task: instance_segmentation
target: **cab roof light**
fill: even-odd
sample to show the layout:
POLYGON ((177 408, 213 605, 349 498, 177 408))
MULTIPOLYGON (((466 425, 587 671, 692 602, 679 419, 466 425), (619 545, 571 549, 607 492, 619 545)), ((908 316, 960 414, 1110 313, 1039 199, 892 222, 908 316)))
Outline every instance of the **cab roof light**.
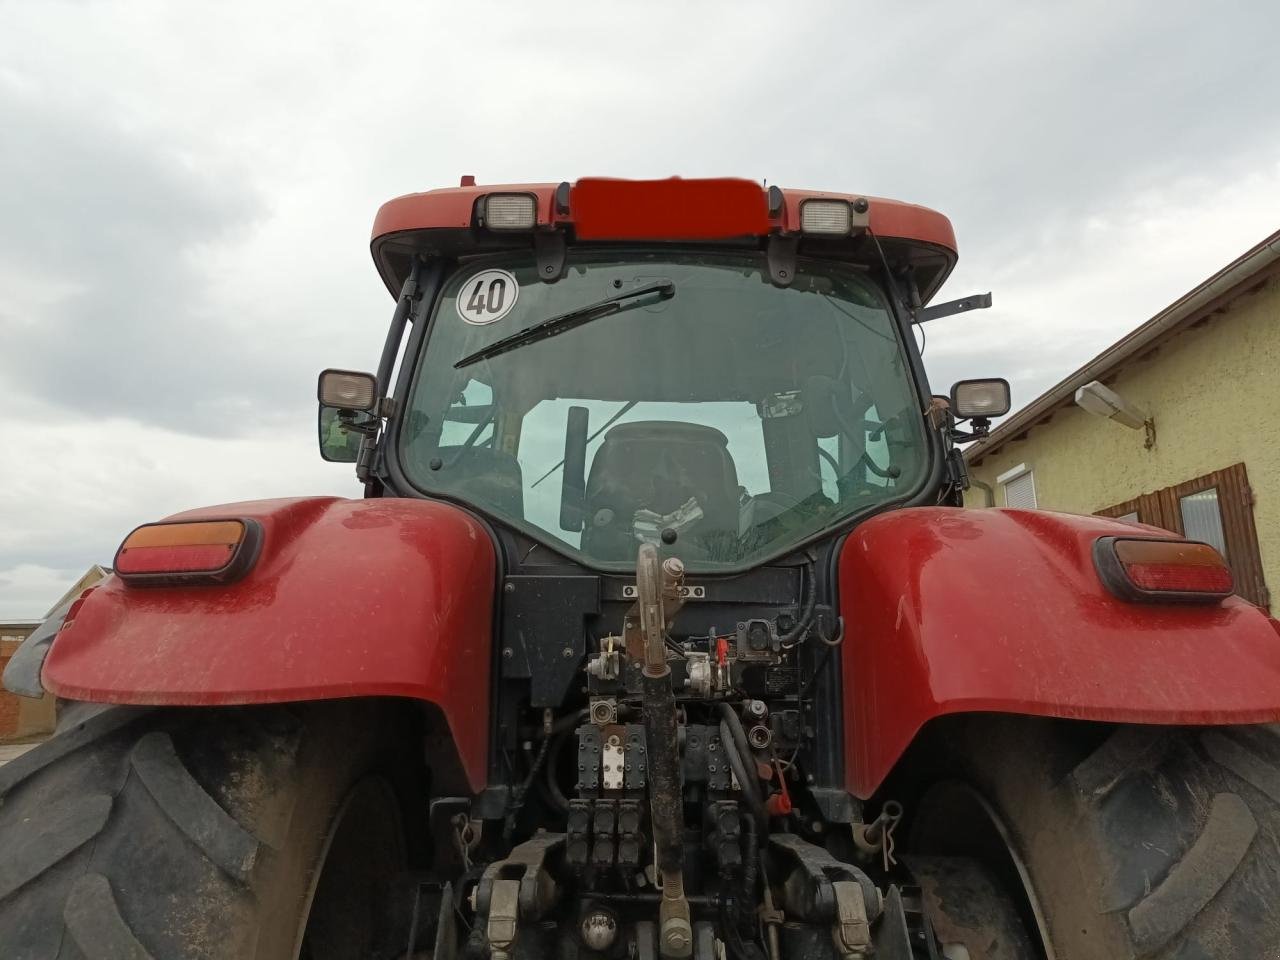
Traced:
POLYGON ((128 585, 225 584, 242 577, 254 564, 261 542, 261 528, 254 520, 231 520, 153 523, 136 528, 121 544, 113 563, 115 573, 128 585))
POLYGON ((830 199, 809 199, 800 203, 800 225, 802 234, 836 237, 847 237, 856 232, 862 233, 869 224, 868 214, 869 204, 863 197, 853 201, 830 199))
POLYGON ((486 228, 497 231, 532 230, 536 223, 536 198, 531 194, 490 194, 483 198, 482 211, 483 223, 486 228))
POLYGON ((836 236, 848 236, 852 228, 852 218, 850 205, 847 201, 827 200, 806 200, 800 206, 801 231, 805 234, 836 236))
POLYGON ((1104 537, 1095 542, 1094 559, 1100 578, 1112 593, 1126 600, 1153 602, 1217 602, 1234 593, 1233 575, 1224 558, 1214 547, 1204 543, 1184 540, 1104 537))

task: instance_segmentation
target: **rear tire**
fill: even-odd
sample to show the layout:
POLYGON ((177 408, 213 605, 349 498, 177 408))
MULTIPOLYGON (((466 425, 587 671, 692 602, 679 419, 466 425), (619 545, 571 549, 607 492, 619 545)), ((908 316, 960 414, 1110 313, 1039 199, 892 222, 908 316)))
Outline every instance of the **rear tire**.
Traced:
POLYGON ((227 960, 252 957, 261 960, 363 960, 373 953, 376 912, 386 901, 386 884, 405 867, 402 806, 395 788, 397 744, 406 731, 394 729, 387 707, 360 700, 298 706, 140 711, 116 707, 77 717, 49 742, 0 769, 0 941, 5 960, 227 960))
POLYGON ((1280 790, 1280 734, 1275 727, 1174 728, 1101 725, 1015 718, 971 717, 949 726, 945 751, 956 767, 957 779, 936 783, 918 803, 910 840, 912 850, 938 855, 979 856, 994 866, 1007 886, 1025 894, 1024 914, 1047 942, 1048 956, 1063 960, 1102 958, 1151 958, 1157 960, 1271 960, 1280 954, 1280 790))

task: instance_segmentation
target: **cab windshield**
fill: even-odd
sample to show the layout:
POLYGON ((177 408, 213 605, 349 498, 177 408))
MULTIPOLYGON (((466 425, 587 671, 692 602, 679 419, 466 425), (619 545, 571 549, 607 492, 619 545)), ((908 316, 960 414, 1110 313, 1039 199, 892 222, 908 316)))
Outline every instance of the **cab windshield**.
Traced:
POLYGON ((512 255, 464 262, 445 285, 429 329, 400 433, 400 457, 408 478, 424 492, 454 498, 594 567, 630 567, 641 541, 655 542, 681 557, 691 570, 726 571, 748 567, 785 552, 847 517, 913 492, 923 481, 928 459, 923 417, 896 326, 878 286, 854 266, 802 260, 790 288, 773 286, 762 254, 665 251, 571 252, 566 275, 556 283, 542 283, 532 256, 512 255), (570 324, 545 323, 610 299, 619 305, 570 324), (541 335, 484 357, 485 348, 544 323, 541 335))

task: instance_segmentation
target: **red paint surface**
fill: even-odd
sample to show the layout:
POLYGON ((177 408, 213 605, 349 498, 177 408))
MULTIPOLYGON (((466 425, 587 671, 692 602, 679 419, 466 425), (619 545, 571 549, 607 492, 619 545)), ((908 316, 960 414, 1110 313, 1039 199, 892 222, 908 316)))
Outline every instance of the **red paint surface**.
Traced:
POLYGON ((697 240, 725 239, 767 233, 770 227, 765 189, 757 182, 738 179, 685 180, 678 178, 655 181, 643 181, 597 178, 583 178, 571 190, 571 209, 578 239, 697 240))
POLYGON ((840 559, 841 610, 846 622, 843 662, 846 766, 849 790, 864 799, 876 789, 925 722, 949 713, 986 711, 1117 722, 1176 724, 1280 722, 1280 646, 1274 621, 1238 597, 1213 605, 1129 603, 1112 596, 1095 575, 1092 543, 1100 536, 1133 536, 1133 525, 1110 520, 1022 510, 919 508, 886 513, 863 524, 848 538, 840 559))
MULTIPOLYGON (((578 190, 586 189, 588 194, 609 183, 615 191, 624 181, 583 178, 571 190, 569 215, 558 215, 554 209, 555 184, 482 185, 440 189, 403 196, 384 203, 376 215, 372 235, 374 243, 389 235, 419 230, 470 227, 476 199, 485 194, 509 192, 532 193, 537 199, 537 222, 539 226, 575 222, 578 190)), ((665 216, 674 231, 688 216, 676 205, 670 204, 673 192, 701 189, 698 184, 744 184, 759 191, 764 206, 764 190, 750 181, 718 180, 630 181, 634 193, 609 227, 611 238, 652 238, 656 218, 665 216)), ((940 246, 954 254, 957 242, 949 218, 931 209, 884 198, 866 197, 870 201, 869 216, 870 229, 882 238, 897 238, 940 246)), ((800 202, 811 198, 856 199, 864 195, 785 189, 783 209, 778 219, 751 216, 761 235, 774 229, 792 233, 800 230, 800 202)), ((666 239, 689 239, 685 234, 668 232, 666 239)))
POLYGON ((61 697, 98 702, 169 705, 211 705, 283 702, 358 696, 401 696, 438 704, 449 726, 472 787, 482 789, 486 776, 495 555, 487 532, 464 512, 445 504, 422 500, 310 498, 247 502, 192 511, 171 519, 256 519, 264 528, 259 560, 244 579, 227 586, 129 587, 113 575, 87 597, 54 642, 43 671, 44 686, 61 697))

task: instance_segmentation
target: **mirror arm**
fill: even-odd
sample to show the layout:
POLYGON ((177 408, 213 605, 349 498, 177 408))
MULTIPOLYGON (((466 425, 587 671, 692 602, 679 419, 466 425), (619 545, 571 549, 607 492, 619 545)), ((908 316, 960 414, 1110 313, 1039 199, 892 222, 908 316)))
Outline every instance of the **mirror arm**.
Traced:
POLYGON ((358 411, 339 409, 338 414, 341 429, 346 432, 360 433, 365 436, 375 436, 378 430, 377 419, 371 419, 363 423, 357 423, 355 418, 358 411))
POLYGON ((992 294, 988 292, 984 294, 974 295, 943 303, 925 307, 916 311, 912 320, 916 323, 923 323, 933 320, 977 309, 986 309, 992 306, 992 294))
POLYGON ((955 425, 966 421, 960 420, 954 422, 949 429, 951 440, 955 443, 966 443, 986 439, 990 431, 990 419, 985 417, 967 418, 971 427, 969 432, 958 430, 955 425))

